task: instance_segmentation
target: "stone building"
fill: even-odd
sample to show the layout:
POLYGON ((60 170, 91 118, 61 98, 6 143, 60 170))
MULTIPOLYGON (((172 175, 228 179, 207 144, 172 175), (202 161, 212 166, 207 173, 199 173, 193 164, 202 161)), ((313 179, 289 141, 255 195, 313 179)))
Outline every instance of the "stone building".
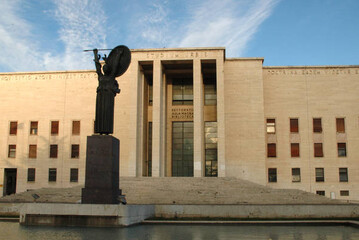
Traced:
MULTIPOLYGON (((359 89, 359 66, 308 66, 274 67, 263 66, 264 58, 225 58, 225 48, 182 48, 178 49, 132 49, 132 62, 126 73, 118 79, 121 92, 115 99, 114 136, 120 139, 120 176, 176 177, 180 176, 197 177, 235 177, 276 188, 293 188, 337 198, 352 200, 359 200, 359 89)), ((94 70, 84 71, 32 72, 20 73, 0 73, 1 104, 0 109, 0 187, 4 195, 44 187, 70 187, 84 183, 84 176, 86 153, 86 137, 93 134, 97 77, 94 70)))

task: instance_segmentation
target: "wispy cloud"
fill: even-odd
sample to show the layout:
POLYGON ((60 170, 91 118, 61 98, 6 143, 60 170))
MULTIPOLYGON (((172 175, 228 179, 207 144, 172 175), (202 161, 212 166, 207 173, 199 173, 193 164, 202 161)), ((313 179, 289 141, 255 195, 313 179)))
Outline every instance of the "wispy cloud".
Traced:
POLYGON ((7 58, 0 58, 0 64, 13 71, 55 70, 63 70, 92 68, 92 63, 85 56, 82 52, 83 48, 106 47, 106 41, 105 26, 106 20, 105 15, 102 9, 100 0, 54 0, 56 10, 50 10, 54 15, 60 26, 58 34, 59 40, 63 43, 64 51, 60 53, 54 53, 40 47, 39 36, 32 36, 31 31, 35 26, 25 20, 21 16, 18 10, 24 2, 21 0, 13 0, 11 1, 2 1, 2 11, 5 11, 0 16, 0 44, 2 47, 2 54, 7 58))
POLYGON ((269 17, 278 0, 257 0, 251 1, 223 0, 221 1, 211 0, 194 7, 191 10, 193 16, 186 28, 186 32, 182 38, 176 40, 171 44, 185 47, 192 46, 224 46, 227 50, 227 55, 238 56, 242 55, 245 50, 247 45, 259 28, 262 22, 269 17))

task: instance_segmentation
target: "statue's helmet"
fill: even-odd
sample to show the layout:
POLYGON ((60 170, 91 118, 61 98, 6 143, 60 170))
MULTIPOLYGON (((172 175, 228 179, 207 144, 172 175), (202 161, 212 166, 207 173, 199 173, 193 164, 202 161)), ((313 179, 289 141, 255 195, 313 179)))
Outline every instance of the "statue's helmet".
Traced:
POLYGON ((111 66, 107 64, 106 63, 103 67, 103 71, 105 75, 109 75, 111 72, 111 66))

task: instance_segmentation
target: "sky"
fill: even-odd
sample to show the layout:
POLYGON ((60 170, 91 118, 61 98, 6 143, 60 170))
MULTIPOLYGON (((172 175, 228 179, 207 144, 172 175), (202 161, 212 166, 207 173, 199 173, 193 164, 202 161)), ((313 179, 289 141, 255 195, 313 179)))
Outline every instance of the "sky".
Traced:
POLYGON ((0 0, 0 45, 1 49, 0 72, 50 71, 67 70, 94 69, 92 52, 82 52, 86 49, 101 48, 113 48, 118 45, 126 45, 131 49, 191 47, 226 47, 226 57, 264 57, 264 66, 321 65, 359 65, 359 0, 151 0, 0 0))

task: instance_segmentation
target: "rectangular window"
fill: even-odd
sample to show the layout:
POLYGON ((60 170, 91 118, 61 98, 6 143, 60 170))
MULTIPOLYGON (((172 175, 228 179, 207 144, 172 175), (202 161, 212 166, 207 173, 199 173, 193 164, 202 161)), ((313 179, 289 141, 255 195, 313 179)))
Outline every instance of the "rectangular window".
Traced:
POLYGON ((34 182, 35 180, 35 168, 28 168, 27 181, 30 182, 34 182))
POLYGON ((152 176, 152 122, 149 122, 148 125, 148 143, 147 148, 148 146, 147 159, 147 174, 148 176, 152 176))
POLYGON ((51 121, 51 135, 58 135, 59 131, 59 121, 51 121))
POLYGON ((8 158, 15 158, 16 156, 16 145, 9 145, 8 154, 8 158))
POLYGON ((38 122, 36 121, 31 121, 30 124, 30 135, 37 135, 38 131, 38 122))
POLYGON ((301 179, 300 168, 292 168, 292 182, 301 182, 301 179))
POLYGON ((80 121, 73 121, 72 124, 72 135, 80 135, 80 121))
POLYGON ((9 130, 10 135, 17 135, 17 122, 13 121, 15 122, 10 122, 10 132, 9 130))
POLYGON ((346 168, 339 168, 339 181, 342 182, 348 182, 348 169, 346 168))
POLYGON ((274 143, 269 143, 271 144, 267 144, 267 157, 276 157, 276 144, 274 143))
POLYGON ((315 170, 316 178, 316 182, 324 182, 324 168, 316 168, 315 170))
POLYGON ((193 80, 191 79, 173 79, 172 88, 172 104, 175 105, 193 105, 193 80))
POLYGON ((218 173, 217 152, 217 143, 218 139, 217 134, 217 122, 205 122, 205 176, 208 177, 217 177, 218 173))
POLYGON ((268 171, 268 182, 277 182, 277 169, 275 168, 269 168, 268 171))
POLYGON ((346 143, 337 143, 338 155, 338 157, 346 157, 347 154, 346 149, 346 143))
POLYGON ((78 182, 78 169, 76 168, 71 168, 70 171, 70 182, 78 182))
POLYGON ((299 131, 299 123, 297 118, 291 118, 290 121, 290 132, 293 133, 298 133, 299 131))
POLYGON ((216 82, 216 78, 205 78, 204 80, 203 78, 204 86, 204 104, 207 105, 216 105, 217 103, 217 95, 216 82))
POLYGON ((299 157, 300 155, 299 143, 291 143, 291 157, 299 157))
POLYGON ((36 158, 37 156, 37 145, 29 145, 29 158, 36 158))
POLYGON ((275 119, 267 119, 266 121, 266 125, 267 133, 274 134, 276 132, 275 119))
POLYGON ((79 146, 78 144, 75 144, 71 145, 71 158, 79 158, 79 146))
POLYGON ((322 143, 314 143, 314 157, 323 157, 323 147, 322 143))
POLYGON ((321 196, 325 196, 325 191, 321 190, 317 190, 319 191, 316 191, 316 194, 321 196))
POLYGON ((58 156, 58 145, 50 145, 50 158, 57 158, 58 156))
POLYGON ((153 81, 152 77, 148 79, 148 105, 151 106, 153 105, 153 81))
POLYGON ((340 190, 340 196, 349 196, 349 190, 340 190))
POLYGON ((344 118, 336 118, 336 129, 337 133, 345 133, 345 123, 344 118))
POLYGON ((316 133, 321 133, 322 131, 322 125, 321 118, 313 118, 313 132, 316 133))
POLYGON ((194 131, 193 122, 173 122, 172 125, 172 177, 184 177, 186 176, 191 177, 193 176, 193 132, 194 131))
POLYGON ((48 179, 49 182, 56 182, 57 173, 57 169, 55 168, 49 168, 49 172, 48 179))

